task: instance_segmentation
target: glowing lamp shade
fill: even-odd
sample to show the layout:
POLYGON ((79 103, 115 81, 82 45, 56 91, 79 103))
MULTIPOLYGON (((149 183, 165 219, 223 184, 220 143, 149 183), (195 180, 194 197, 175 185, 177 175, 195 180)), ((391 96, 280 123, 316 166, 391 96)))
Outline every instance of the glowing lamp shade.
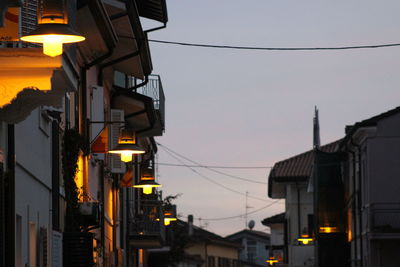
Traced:
POLYGON ((302 235, 301 236, 301 237, 297 239, 300 242, 305 245, 308 245, 312 240, 313 242, 313 238, 309 237, 309 235, 308 234, 304 234, 302 235))
POLYGON ((139 183, 133 186, 135 188, 142 188, 144 194, 152 194, 153 190, 153 188, 161 187, 161 185, 157 183, 153 180, 141 180, 139 183))
POLYGON ((337 227, 325 226, 324 227, 320 227, 319 229, 320 233, 334 233, 338 232, 338 228, 337 227))
POLYGON ((171 225, 169 224, 173 221, 177 221, 177 218, 164 218, 164 225, 166 226, 171 225))
POLYGON ((43 53, 49 56, 54 57, 63 54, 63 43, 74 43, 84 41, 85 37, 76 32, 70 28, 68 24, 58 23, 44 23, 42 24, 38 24, 38 29, 34 30, 27 35, 21 37, 21 40, 24 41, 34 43, 43 43, 43 53))
POLYGON ((269 258, 266 262, 270 265, 268 266, 273 266, 275 264, 279 262, 276 258, 275 260, 275 257, 269 257, 269 258))
POLYGON ((137 145, 136 144, 122 143, 123 144, 119 144, 111 150, 108 151, 108 153, 116 154, 120 154, 121 156, 121 161, 125 162, 129 162, 132 161, 132 155, 137 154, 144 154, 146 151, 144 149, 137 145))
POLYGON ((164 225, 167 226, 171 224, 171 222, 176 221, 177 221, 176 214, 176 205, 168 205, 163 207, 164 211, 163 210, 164 220, 164 225))

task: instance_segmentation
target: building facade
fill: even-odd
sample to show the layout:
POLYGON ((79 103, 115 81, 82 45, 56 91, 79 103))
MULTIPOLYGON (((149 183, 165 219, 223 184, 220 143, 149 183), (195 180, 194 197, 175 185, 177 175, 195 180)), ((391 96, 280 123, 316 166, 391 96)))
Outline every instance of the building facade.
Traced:
POLYGON ((241 262, 249 264, 249 266, 264 266, 265 262, 269 255, 270 241, 270 235, 266 233, 260 231, 252 230, 245 229, 245 230, 240 231, 227 236, 226 238, 233 241, 241 243, 242 246, 240 252, 240 257, 241 262))
POLYGON ((141 259, 143 252, 149 245, 144 242, 156 235, 162 243, 163 227, 161 206, 161 198, 154 188, 148 197, 141 189, 133 188, 147 174, 154 178, 156 174, 154 170, 157 147, 154 137, 162 135, 165 127, 165 98, 160 76, 152 74, 152 65, 147 34, 155 29, 144 30, 140 18, 151 19, 160 23, 159 29, 164 28, 168 20, 165 1, 161 0, 149 1, 136 0, 126 1, 106 0, 80 1, 58 1, 61 5, 44 0, 28 0, 24 1, 8 1, 9 5, 1 6, 2 19, 0 51, 0 83, 3 89, 0 110, 0 229, 0 266, 142 266, 141 259), (13 21, 17 21, 17 35, 27 35, 38 26, 49 7, 56 8, 68 25, 85 37, 85 41, 72 45, 64 45, 64 53, 50 57, 42 53, 42 47, 7 37, 13 21), (130 140, 145 150, 145 154, 133 157, 133 161, 122 162, 119 156, 108 153, 123 140, 120 130, 130 128, 130 140))

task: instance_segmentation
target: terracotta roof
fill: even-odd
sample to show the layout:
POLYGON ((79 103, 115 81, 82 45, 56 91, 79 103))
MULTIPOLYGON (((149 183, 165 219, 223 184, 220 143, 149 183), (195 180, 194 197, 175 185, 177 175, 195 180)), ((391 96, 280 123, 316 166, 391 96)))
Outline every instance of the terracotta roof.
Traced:
POLYGON ((270 224, 279 223, 284 223, 285 219, 285 214, 284 212, 279 214, 263 219, 265 220, 262 220, 262 224, 266 226, 269 226, 270 224))
MULTIPOLYGON (((272 189, 274 182, 287 182, 294 181, 300 182, 307 181, 310 176, 312 171, 312 167, 314 156, 313 149, 279 162, 275 163, 269 174, 268 187, 268 196, 271 197, 272 189)), ((320 150, 326 152, 334 152, 338 150, 339 144, 342 140, 342 139, 333 142, 320 147, 320 150)))
MULTIPOLYGON (((309 177, 311 174, 313 159, 314 159, 313 150, 308 151, 285 160, 275 163, 274 167, 273 167, 269 176, 270 178, 285 177, 309 177)), ((320 150, 326 152, 334 152, 337 150, 339 141, 334 142, 330 143, 321 147, 320 150)))

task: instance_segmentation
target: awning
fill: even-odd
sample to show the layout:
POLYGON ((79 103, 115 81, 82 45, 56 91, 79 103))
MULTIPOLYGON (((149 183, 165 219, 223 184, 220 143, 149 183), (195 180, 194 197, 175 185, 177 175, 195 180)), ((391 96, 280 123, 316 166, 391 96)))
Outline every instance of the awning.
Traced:
POLYGON ((86 65, 103 55, 105 55, 116 46, 118 39, 107 13, 101 0, 95 0, 93 1, 89 1, 84 5, 79 7, 77 13, 77 26, 79 30, 86 38, 85 42, 78 43, 77 46, 84 58, 86 65))
POLYGON ((126 9, 123 4, 119 6, 113 5, 111 1, 105 1, 105 7, 108 14, 111 18, 112 24, 119 40, 115 48, 111 57, 102 63, 103 64, 112 66, 116 70, 126 74, 143 80, 147 75, 151 74, 152 66, 149 47, 146 34, 143 31, 135 4, 130 1, 134 0, 128 0, 126 9))
POLYGON ((78 79, 75 71, 66 57, 59 56, 54 58, 44 55, 41 48, 0 48, 0 120, 9 123, 17 123, 23 120, 36 108, 40 106, 52 106, 58 108, 62 107, 62 100, 66 92, 74 91, 78 86, 78 79))

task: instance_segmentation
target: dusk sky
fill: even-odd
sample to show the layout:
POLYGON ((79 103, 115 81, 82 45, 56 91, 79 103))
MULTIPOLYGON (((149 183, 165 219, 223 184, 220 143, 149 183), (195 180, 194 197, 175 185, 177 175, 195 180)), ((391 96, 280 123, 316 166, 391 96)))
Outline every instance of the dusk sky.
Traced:
MULTIPOLYGON (((369 49, 329 51, 251 51, 189 47, 151 43, 154 73, 161 75, 166 97, 166 133, 156 141, 192 160, 205 165, 240 166, 271 166, 276 162, 312 149, 312 121, 315 104, 320 109, 321 142, 324 144, 343 137, 345 126, 389 110, 399 105, 400 93, 400 47, 369 49)), ((327 47, 400 43, 400 2, 368 0, 358 1, 214 0, 168 0, 169 22, 167 28, 149 34, 150 39, 196 43, 224 45, 268 47, 327 47)), ((200 217, 204 219, 234 216, 245 213, 245 197, 222 188, 208 181, 206 177, 234 190, 265 200, 248 198, 249 212, 265 206, 273 200, 267 198, 267 185, 251 183, 227 177, 199 168, 195 168, 203 177, 185 167, 159 166, 159 182, 163 184, 163 196, 183 193, 176 201, 178 211, 186 221, 187 214, 194 214, 196 226, 200 217)), ((208 221, 207 229, 222 235, 230 234, 245 228, 244 217, 221 221, 208 221)), ((232 175, 267 183, 269 169, 217 169, 232 175)), ((255 230, 266 230, 260 220, 283 211, 285 202, 281 202, 248 217, 256 222, 255 230)), ((159 147, 159 163, 181 164, 159 147)))

